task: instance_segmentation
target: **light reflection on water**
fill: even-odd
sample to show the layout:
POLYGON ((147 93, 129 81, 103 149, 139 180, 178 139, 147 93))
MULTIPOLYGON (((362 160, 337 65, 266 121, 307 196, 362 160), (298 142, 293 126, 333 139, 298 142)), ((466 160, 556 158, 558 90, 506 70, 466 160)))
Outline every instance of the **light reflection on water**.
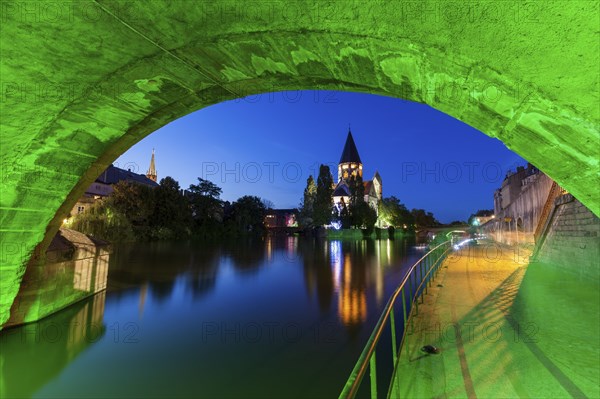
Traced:
POLYGON ((291 237, 270 237, 260 240, 242 239, 235 242, 211 243, 162 243, 115 246, 108 274, 108 291, 35 324, 2 332, 1 373, 2 397, 28 396, 47 397, 183 396, 188 397, 333 397, 338 395, 388 297, 418 255, 405 240, 329 241, 291 237), (53 338, 49 335, 54 325, 61 325, 65 333, 53 338))

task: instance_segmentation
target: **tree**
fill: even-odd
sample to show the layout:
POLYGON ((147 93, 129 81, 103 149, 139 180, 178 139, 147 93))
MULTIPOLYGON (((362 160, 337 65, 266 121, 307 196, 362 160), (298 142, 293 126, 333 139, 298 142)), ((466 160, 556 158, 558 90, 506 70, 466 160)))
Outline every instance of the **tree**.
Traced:
POLYGON ((441 225, 435 218, 433 214, 422 209, 413 209, 411 212, 414 218, 414 221, 418 228, 425 227, 433 227, 441 225))
POLYGON ((267 210, 261 198, 254 196, 243 196, 233 203, 229 214, 229 223, 234 225, 238 232, 245 233, 251 232, 260 233, 264 231, 264 220, 267 210))
POLYGON ((315 200, 313 208, 313 218, 315 226, 321 226, 330 224, 333 216, 333 200, 332 196, 333 192, 333 179, 328 166, 326 165, 320 165, 315 200))
POLYGON ((359 174, 358 176, 354 176, 349 179, 348 184, 350 192, 349 210, 351 226, 361 228, 365 223, 365 218, 369 216, 368 211, 362 204, 366 204, 364 200, 364 186, 362 178, 359 174))
POLYGON ((395 227, 400 227, 404 228, 405 224, 408 227, 414 225, 414 218, 412 214, 400 200, 394 196, 383 198, 379 205, 379 219, 384 222, 395 227))
POLYGON ((370 206, 367 202, 362 201, 356 204, 351 210, 353 214, 353 219, 354 227, 366 229, 369 235, 372 232, 374 227, 377 220, 377 211, 370 206))
POLYGON ((109 241, 129 242, 137 240, 133 228, 125 215, 115 210, 112 205, 109 197, 108 199, 96 201, 85 212, 75 215, 71 224, 70 228, 83 233, 88 234, 94 237, 109 241))
POLYGON ((299 222, 302 227, 310 227, 313 225, 314 217, 314 204, 316 200, 317 191, 317 187, 315 183, 312 175, 310 175, 307 180, 306 189, 305 187, 303 199, 300 205, 300 209, 299 222))
POLYGON ((178 182, 171 177, 161 178, 159 187, 154 189, 155 201, 155 206, 151 221, 151 224, 156 231, 163 231, 161 236, 168 235, 164 238, 179 238, 187 236, 190 234, 191 211, 187 199, 183 196, 178 182))
POLYGON ((193 185, 189 185, 189 191, 194 194, 205 196, 212 198, 218 199, 222 193, 222 189, 210 181, 198 177, 199 184, 193 185))
POLYGON ((198 227, 209 228, 215 223, 222 223, 223 215, 222 202, 219 197, 222 191, 218 186, 211 182, 202 178, 198 178, 199 183, 190 185, 188 191, 188 196, 193 219, 198 227))
POLYGON ((348 184, 350 191, 351 196, 350 197, 350 207, 353 207, 364 201, 364 186, 362 177, 359 175, 349 178, 348 184))
POLYGON ((85 212, 75 217, 72 225, 74 229, 99 238, 114 241, 125 241, 146 240, 152 237, 151 230, 151 225, 155 208, 155 197, 153 188, 127 181, 121 181, 113 185, 113 191, 110 197, 96 202, 85 212))
POLYGON ((155 200, 153 190, 151 187, 127 181, 121 181, 113 185, 113 191, 110 197, 108 206, 117 212, 125 215, 131 224, 137 237, 146 235, 145 231, 149 227, 155 207, 155 200))
POLYGON ((467 222, 456 220, 448 224, 450 226, 462 226, 467 225, 467 222))
POLYGON ((261 200, 265 208, 265 209, 270 210, 274 209, 275 206, 273 202, 267 199, 263 199, 261 200))
POLYGON ((341 225, 342 229, 347 229, 351 227, 351 217, 350 212, 342 198, 339 214, 339 218, 341 225))

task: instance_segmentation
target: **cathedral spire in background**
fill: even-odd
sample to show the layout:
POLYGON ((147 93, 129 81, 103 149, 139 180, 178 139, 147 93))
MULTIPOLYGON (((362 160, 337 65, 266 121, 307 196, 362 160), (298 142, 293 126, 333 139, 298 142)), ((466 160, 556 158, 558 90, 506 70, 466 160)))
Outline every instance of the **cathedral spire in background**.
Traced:
POLYGON ((155 153, 154 149, 153 149, 149 168, 146 174, 146 177, 151 180, 155 182, 157 181, 157 174, 155 164, 155 153))

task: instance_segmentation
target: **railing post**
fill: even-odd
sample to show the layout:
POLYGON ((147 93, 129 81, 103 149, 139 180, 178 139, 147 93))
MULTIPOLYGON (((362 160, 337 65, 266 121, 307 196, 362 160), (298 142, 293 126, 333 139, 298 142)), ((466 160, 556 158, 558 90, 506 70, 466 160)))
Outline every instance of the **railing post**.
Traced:
POLYGON ((428 268, 428 264, 429 256, 426 256, 424 260, 424 264, 425 274, 423 275, 422 282, 426 283, 425 284, 424 288, 425 294, 427 294, 428 284, 429 279, 428 268))
POLYGON ((415 299, 413 303, 414 303, 415 307, 415 316, 418 315, 418 310, 419 298, 417 292, 418 294, 418 286, 415 282, 415 292, 413 296, 414 300, 415 299))
MULTIPOLYGON (((412 282, 412 278, 410 275, 408 279, 409 285, 409 292, 408 296, 409 300, 409 311, 412 311, 413 303, 413 299, 415 294, 413 291, 412 282)), ((419 309, 415 309, 415 315, 417 314, 418 310, 419 309)), ((415 331, 411 329, 411 333, 415 331)), ((406 314, 405 317, 406 319, 406 314)))
POLYGON ((377 393, 376 362, 376 351, 374 351, 370 360, 370 371, 371 393, 371 398, 373 399, 377 399, 377 393))
POLYGON ((422 285, 423 277, 423 261, 419 262, 419 279, 417 282, 417 292, 419 292, 419 288, 421 288, 421 290, 418 297, 417 298, 417 303, 418 301, 423 299, 423 289, 422 285))
POLYGON ((392 344, 393 365, 395 366, 396 362, 397 353, 396 336, 395 321, 394 308, 392 305, 392 309, 390 315, 391 336, 392 344))
POLYGON ((401 292, 402 296, 403 314, 404 329, 406 329, 407 320, 407 316, 405 298, 404 291, 402 288, 401 292))
POLYGON ((428 269, 427 280, 430 288, 432 285, 433 274, 431 272, 431 270, 434 264, 433 261, 433 257, 428 257, 428 269))
POLYGON ((408 279, 409 287, 409 307, 412 307, 412 303, 411 302, 414 295, 413 289, 412 286, 412 278, 410 275, 408 279))

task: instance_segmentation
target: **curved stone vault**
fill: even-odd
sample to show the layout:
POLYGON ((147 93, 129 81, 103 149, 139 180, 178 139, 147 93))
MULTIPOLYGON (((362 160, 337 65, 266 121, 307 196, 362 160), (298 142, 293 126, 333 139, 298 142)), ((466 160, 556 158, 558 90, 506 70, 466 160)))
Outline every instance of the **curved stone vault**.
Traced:
POLYGON ((364 2, 354 1, 324 2, 252 1, 248 2, 140 1, 98 1, 69 2, 2 2, 1 202, 0 325, 7 320, 27 263, 41 261, 45 248, 76 200, 104 168, 142 138, 175 119, 212 104, 251 94, 284 90, 319 89, 373 93, 425 103, 468 124, 503 143, 555 179, 595 213, 600 216, 599 185, 599 4, 592 1, 525 2, 364 2))

